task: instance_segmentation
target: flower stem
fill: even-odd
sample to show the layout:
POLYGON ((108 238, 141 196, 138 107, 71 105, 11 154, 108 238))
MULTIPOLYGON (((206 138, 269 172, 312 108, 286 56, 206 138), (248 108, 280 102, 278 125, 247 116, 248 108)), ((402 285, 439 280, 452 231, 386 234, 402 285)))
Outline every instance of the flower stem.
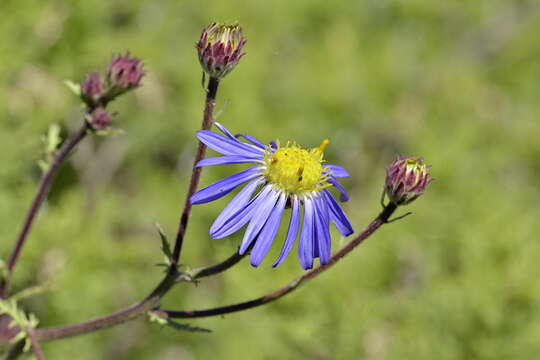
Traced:
POLYGON ((169 275, 168 273, 158 286, 143 300, 126 308, 110 314, 94 319, 70 325, 56 327, 36 329, 35 332, 36 338, 43 341, 48 341, 76 336, 112 327, 137 318, 143 316, 157 305, 162 296, 168 292, 173 287, 176 282, 177 275, 169 275))
POLYGON ((45 360, 45 357, 37 339, 35 334, 35 330, 33 329, 28 329, 28 337, 30 341, 34 354, 37 360, 45 360))
MULTIPOLYGON (((179 281, 180 275, 177 269, 184 237, 191 209, 190 198, 196 190, 200 179, 201 169, 196 167, 197 162, 203 159, 205 155, 206 147, 203 143, 199 142, 198 150, 194 162, 192 175, 183 211, 181 216, 170 268, 162 282, 143 300, 129 307, 107 315, 94 319, 70 325, 50 328, 36 329, 35 334, 37 339, 47 341, 76 336, 115 326, 130 320, 141 317, 158 305, 160 299, 179 281)), ((213 123, 213 115, 216 96, 219 84, 219 80, 215 78, 209 78, 202 127, 203 131, 210 129, 213 123)), ((191 275, 193 279, 212 275, 228 269, 240 261, 244 257, 235 253, 223 262, 194 270, 191 275)))
MULTIPOLYGON (((181 215, 171 262, 170 272, 174 272, 178 266, 185 234, 187 227, 192 205, 190 201, 191 196, 195 193, 198 185, 201 173, 201 168, 196 166, 197 163, 205 157, 206 147, 202 142, 199 142, 196 156, 194 161, 191 179, 186 197, 183 211, 181 215)), ((209 130, 214 122, 213 115, 216 96, 219 84, 219 79, 212 77, 210 77, 208 84, 203 119, 201 130, 209 130)))
POLYGON ((219 263, 212 265, 191 270, 190 273, 193 279, 197 279, 201 278, 206 277, 220 273, 230 268, 235 265, 247 255, 248 251, 241 255, 236 251, 235 253, 225 260, 219 263))
POLYGON ((193 318, 215 316, 245 310, 264 305, 279 299, 298 288, 300 284, 302 284, 316 277, 326 270, 330 268, 365 240, 384 224, 387 223, 389 218, 397 208, 396 204, 390 203, 383 210, 376 219, 375 219, 355 238, 331 257, 330 261, 326 265, 320 266, 308 272, 286 285, 276 290, 261 297, 252 300, 230 305, 203 310, 187 311, 180 311, 160 310, 160 314, 164 314, 171 318, 193 318))
POLYGON ((12 274, 33 223, 50 189, 50 187, 63 162, 76 145, 86 136, 88 127, 85 120, 82 126, 66 140, 54 156, 51 165, 43 175, 39 184, 37 192, 29 210, 22 228, 16 240, 15 245, 9 257, 7 265, 7 275, 0 287, 0 297, 5 298, 8 294, 12 274))
MULTIPOLYGON (((70 325, 47 328, 35 329, 36 338, 42 341, 48 341, 77 336, 116 326, 128 321, 144 316, 148 312, 155 308, 158 304, 160 299, 177 283, 179 274, 177 273, 172 275, 168 273, 154 291, 143 300, 131 306, 113 313, 94 319, 70 325)), ((244 256, 236 252, 231 256, 219 263, 195 269, 191 271, 191 279, 195 280, 204 277, 217 274, 226 270, 238 263, 244 256)))
MULTIPOLYGON (((82 335, 118 325, 143 316, 157 307, 161 298, 175 285, 182 274, 178 273, 172 274, 168 273, 154 291, 143 300, 129 307, 99 318, 70 325, 47 328, 35 329, 35 337, 41 341, 49 341, 82 335)), ((333 255, 328 264, 314 269, 281 288, 262 297, 249 301, 222 307, 207 310, 191 311, 160 311, 160 314, 174 318, 191 318, 220 315, 248 309, 266 304, 276 300, 294 290, 302 283, 315 277, 333 265, 371 235, 381 226, 386 223, 397 207, 390 202, 381 213, 365 230, 343 248, 333 255)), ((191 270, 191 276, 193 280, 225 271, 239 262, 244 256, 236 253, 219 263, 212 265, 191 270)))

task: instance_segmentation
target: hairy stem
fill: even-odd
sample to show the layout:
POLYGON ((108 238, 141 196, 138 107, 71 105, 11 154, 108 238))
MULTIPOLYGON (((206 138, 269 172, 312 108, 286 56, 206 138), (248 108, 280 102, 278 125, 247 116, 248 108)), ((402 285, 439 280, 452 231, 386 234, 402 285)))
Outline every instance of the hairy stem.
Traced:
MULTIPOLYGON (((194 166, 205 157, 206 146, 199 141, 198 151, 195 158, 192 175, 183 211, 181 216, 170 267, 166 276, 151 294, 141 301, 129 307, 108 315, 87 321, 65 326, 37 329, 35 335, 37 339, 47 341, 76 336, 115 326, 144 315, 158 305, 160 299, 182 278, 177 269, 184 237, 191 209, 190 198, 196 190, 200 179, 201 169, 194 166)), ((219 81, 215 78, 210 78, 208 85, 202 127, 203 131, 210 129, 213 123, 213 114, 219 81)), ((193 270, 190 278, 194 279, 215 274, 230 268, 244 258, 236 253, 221 263, 193 270)), ((59 160, 57 166, 82 137, 86 133, 85 129, 79 139, 63 152, 64 145, 57 155, 63 153, 63 157, 55 156, 55 163, 59 160)))
MULTIPOLYGON (((188 223, 192 205, 190 199, 197 189, 201 173, 201 168, 196 166, 197 163, 205 157, 206 147, 202 142, 199 142, 196 156, 194 161, 191 179, 185 201, 184 207, 180 219, 171 262, 170 272, 176 271, 177 266, 179 263, 184 238, 188 223)), ((209 130, 214 122, 213 115, 216 96, 219 84, 219 80, 216 78, 210 77, 208 84, 204 112, 201 130, 209 130)))
POLYGON ((252 300, 230 305, 203 310, 185 311, 180 311, 160 310, 160 315, 164 314, 171 318, 193 318, 215 316, 245 310, 264 305, 279 299, 298 288, 300 284, 303 284, 319 275, 334 265, 341 259, 348 254, 371 235, 380 227, 385 224, 396 209, 396 205, 389 203, 383 210, 376 219, 371 222, 360 234, 332 256, 328 264, 316 268, 308 272, 286 285, 276 290, 261 297, 252 300))
POLYGON ((39 184, 37 192, 29 209, 22 228, 16 240, 15 245, 8 259, 7 266, 7 275, 0 287, 0 297, 4 298, 8 296, 11 277, 31 228, 38 213, 50 189, 50 187, 62 164, 74 147, 84 138, 87 133, 88 126, 85 120, 82 126, 66 140, 54 156, 51 165, 43 175, 39 184))
POLYGON ((39 340, 48 341, 76 336, 112 327, 137 318, 144 315, 158 304, 160 299, 173 287, 177 280, 177 274, 168 274, 155 289, 143 300, 133 305, 126 308, 105 316, 71 325, 47 328, 37 329, 35 331, 36 336, 39 340))
MULTIPOLYGON (((94 319, 70 325, 56 327, 36 329, 35 332, 36 338, 43 341, 48 341, 77 336, 112 327, 143 316, 158 305, 160 300, 177 282, 180 274, 177 273, 173 274, 168 273, 159 285, 143 300, 129 307, 107 315, 94 319)), ((219 263, 195 269, 191 271, 191 279, 195 280, 204 277, 216 274, 226 270, 238 263, 244 256, 236 253, 219 263)))
POLYGON ((34 354, 37 360, 45 360, 45 357, 37 339, 35 334, 35 330, 33 329, 28 329, 28 337, 30 341, 34 354))
MULTIPOLYGON (((143 316, 157 307, 161 298, 182 278, 182 274, 177 272, 173 275, 169 272, 159 285, 144 300, 129 307, 102 317, 87 321, 65 326, 38 329, 34 330, 36 338, 41 341, 49 341, 82 335, 103 329, 110 328, 123 323, 143 316)), ((158 311, 163 315, 173 318, 191 318, 220 315, 248 309, 266 304, 276 300, 294 290, 302 283, 315 277, 336 263, 366 239, 388 220, 397 207, 392 204, 388 204, 378 217, 363 231, 343 248, 333 255, 328 264, 312 270, 285 286, 273 292, 259 298, 249 301, 213 309, 193 311, 158 311)), ((235 253, 220 263, 192 270, 190 275, 193 280, 225 271, 239 262, 245 256, 235 253)))

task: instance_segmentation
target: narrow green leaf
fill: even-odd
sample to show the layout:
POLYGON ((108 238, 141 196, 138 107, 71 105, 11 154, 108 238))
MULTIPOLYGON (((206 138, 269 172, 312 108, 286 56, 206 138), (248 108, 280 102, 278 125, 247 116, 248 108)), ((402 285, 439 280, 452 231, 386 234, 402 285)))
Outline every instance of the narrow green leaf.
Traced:
POLYGON ((167 325, 175 329, 180 331, 199 332, 209 333, 213 331, 212 330, 204 328, 196 327, 194 327, 188 324, 184 324, 176 322, 170 319, 167 319, 167 325))
POLYGON ((160 325, 167 325, 167 319, 163 317, 152 311, 149 311, 147 315, 150 322, 152 322, 156 323, 160 325))
POLYGON ((62 141, 60 135, 61 129, 58 124, 51 124, 48 129, 47 134, 42 137, 42 141, 44 145, 44 159, 38 160, 38 165, 43 172, 46 172, 49 168, 53 160, 54 154, 62 141))
POLYGON ((155 225, 158 231, 161 241, 161 245, 162 243, 161 249, 164 255, 165 255, 169 262, 172 258, 172 255, 170 243, 167 237, 158 223, 155 224, 155 225))
POLYGON ((81 95, 81 91, 80 84, 74 82, 70 80, 64 80, 64 84, 78 97, 82 96, 81 95))
POLYGON ((94 134, 98 136, 110 136, 114 137, 115 136, 124 135, 125 133, 126 132, 122 129, 118 128, 107 128, 109 129, 98 130, 94 131, 94 134))
POLYGON ((54 153, 60 144, 61 143, 61 139, 60 135, 61 129, 59 125, 57 124, 51 124, 49 127, 47 135, 45 140, 46 150, 45 150, 47 154, 51 154, 54 153))
POLYGON ((47 284, 38 285, 30 287, 24 289, 12 296, 10 298, 18 302, 19 301, 35 296, 41 294, 45 292, 49 289, 50 285, 46 283, 47 284))

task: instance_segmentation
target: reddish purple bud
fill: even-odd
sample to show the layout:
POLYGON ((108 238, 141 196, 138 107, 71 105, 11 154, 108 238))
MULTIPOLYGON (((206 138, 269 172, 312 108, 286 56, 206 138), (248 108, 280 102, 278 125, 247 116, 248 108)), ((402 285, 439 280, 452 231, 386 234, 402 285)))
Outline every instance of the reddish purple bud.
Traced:
POLYGON ((81 87, 81 95, 85 101, 85 102, 90 103, 95 103, 103 94, 105 89, 105 85, 101 78, 100 74, 96 72, 87 75, 86 79, 82 82, 81 87))
POLYGON ((391 202, 397 205, 405 205, 413 201, 423 194, 428 184, 433 181, 428 172, 429 166, 423 163, 423 159, 419 158, 399 156, 387 169, 387 173, 385 189, 387 195, 391 202))
POLYGON ((107 77, 107 82, 114 90, 114 96, 139 86, 142 78, 145 74, 141 60, 135 57, 131 58, 129 56, 129 52, 124 55, 119 55, 113 58, 109 66, 107 77))
POLYGON ((237 24, 229 25, 214 23, 203 29, 199 41, 196 45, 199 60, 204 71, 210 76, 218 79, 222 78, 226 75, 234 68, 245 53, 241 51, 246 42, 243 36, 241 27, 237 24))
POLYGON ((113 116, 107 112, 102 108, 97 108, 93 111, 87 116, 87 120, 91 127, 95 130, 103 130, 109 127, 113 120, 113 116))

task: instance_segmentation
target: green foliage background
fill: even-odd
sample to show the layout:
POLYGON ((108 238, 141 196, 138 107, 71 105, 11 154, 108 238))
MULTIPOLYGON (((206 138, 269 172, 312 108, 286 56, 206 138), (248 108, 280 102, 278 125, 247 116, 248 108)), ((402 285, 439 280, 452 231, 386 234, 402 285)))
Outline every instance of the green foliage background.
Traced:
MULTIPOLYGON (((536 1, 481 0, 251 1, 119 1, 3 0, 0 5, 0 254, 5 260, 39 180, 37 161, 41 156, 41 137, 51 123, 61 123, 64 136, 81 121, 78 102, 62 84, 63 79, 82 80, 87 72, 104 69, 112 54, 128 50, 145 60, 148 75, 142 88, 114 103, 118 125, 127 133, 111 138, 87 139, 61 173, 29 239, 15 278, 15 290, 50 281, 52 290, 24 304, 41 319, 41 326, 63 325, 104 314, 142 299, 161 277, 159 242, 153 223, 158 221, 169 235, 174 234, 188 179, 204 100, 200 70, 193 46, 203 26, 212 21, 237 21, 243 25, 248 42, 244 59, 222 83, 218 96, 219 120, 233 131, 249 133, 265 141, 278 138, 316 147, 326 136, 331 142, 325 157, 348 168, 353 177, 344 182, 352 197, 345 209, 358 231, 378 213, 384 170, 396 154, 424 155, 436 179, 425 196, 408 207, 415 215, 384 228, 332 270, 281 301, 252 311, 189 322, 213 330, 210 334, 179 332, 140 320, 113 329, 73 339, 43 344, 47 359, 530 359, 540 357, 539 209, 540 150, 539 139, 540 93, 540 3, 536 1)), ((254 298, 280 286, 302 273, 294 255, 282 267, 272 270, 270 258, 255 270, 245 261, 222 276, 205 280, 197 287, 185 283, 169 295, 163 304, 172 309, 200 309, 254 298)), ((230 197, 194 209, 182 261, 192 267, 216 262, 233 253, 242 235, 215 242, 207 237, 208 227, 230 197)), ((228 166, 204 170, 203 186, 236 170, 228 166)), ((335 234, 333 250, 345 243, 335 234)))

